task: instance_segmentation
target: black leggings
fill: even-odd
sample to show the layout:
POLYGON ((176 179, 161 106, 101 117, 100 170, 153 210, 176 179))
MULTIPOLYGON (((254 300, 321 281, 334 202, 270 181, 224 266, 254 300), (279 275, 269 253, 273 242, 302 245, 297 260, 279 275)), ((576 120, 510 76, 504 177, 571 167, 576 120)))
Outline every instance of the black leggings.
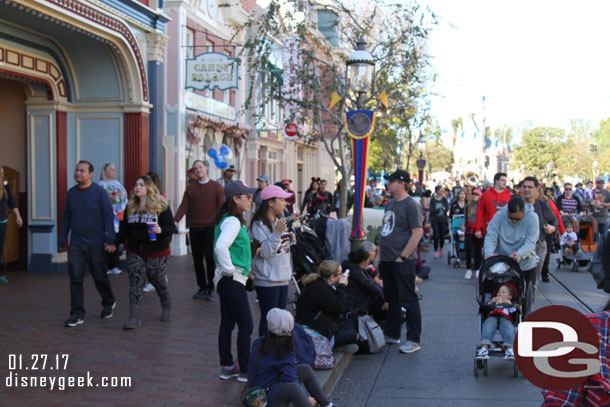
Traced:
POLYGON ((433 231, 434 251, 438 251, 440 244, 440 249, 443 249, 445 238, 447 236, 448 228, 448 223, 446 220, 442 221, 437 220, 433 218, 431 221, 433 231))
POLYGON ((482 261, 482 251, 484 239, 482 238, 478 238, 473 234, 468 233, 466 236, 465 248, 466 252, 466 257, 467 269, 472 270, 477 270, 480 268, 482 261), (473 261, 473 256, 474 258, 474 264, 473 261))
MULTIPOLYGON (((271 405, 274 407, 287 407, 291 402, 294 407, 312 407, 309 401, 309 397, 300 384, 295 382, 281 383, 276 385, 273 391, 273 399, 271 405)), ((307 390, 320 406, 328 406, 330 402, 317 379, 311 366, 305 364, 301 364, 296 366, 298 380, 304 385, 307 390)))
POLYGON ((3 245, 4 245, 8 222, 3 222, 1 223, 0 224, 0 264, 2 263, 3 249, 3 245))

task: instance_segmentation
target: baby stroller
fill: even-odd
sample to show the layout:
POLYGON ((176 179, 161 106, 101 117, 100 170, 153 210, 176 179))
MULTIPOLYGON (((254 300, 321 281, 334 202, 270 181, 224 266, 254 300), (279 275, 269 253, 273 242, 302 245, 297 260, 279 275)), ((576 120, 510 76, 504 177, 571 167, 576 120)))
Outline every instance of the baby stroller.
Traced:
POLYGON ((294 228, 296 243, 291 246, 291 253, 292 257, 294 274, 299 281, 305 276, 315 271, 318 266, 323 260, 332 259, 324 243, 312 229, 302 224, 299 228, 294 228))
POLYGON ((451 264, 451 259, 454 257, 453 268, 460 268, 461 264, 465 264, 466 257, 465 242, 465 233, 460 229, 464 221, 464 215, 457 215, 452 219, 451 224, 451 236, 452 250, 449 254, 448 259, 448 264, 451 264))
MULTIPOLYGON (((494 256, 484 261, 480 268, 479 277, 477 280, 476 295, 477 301, 479 305, 479 335, 481 335, 483 322, 486 316, 495 309, 508 308, 517 308, 517 315, 513 324, 516 327, 529 308, 531 301, 531 288, 526 286, 526 280, 523 273, 518 264, 513 258, 506 256, 494 256), (516 296, 513 300, 513 304, 488 304, 501 284, 511 283, 518 291, 516 296)), ((492 340, 493 344, 489 349, 489 356, 504 356, 504 351, 502 347, 503 339, 499 330, 497 330, 494 335, 492 340)), ((476 359, 477 346, 475 350, 474 369, 474 374, 477 378, 479 374, 479 370, 483 370, 484 376, 488 376, 488 360, 482 360, 476 359)), ((513 373, 514 377, 518 377, 518 369, 515 361, 513 363, 513 373)))
POLYGON ((578 220, 578 225, 576 229, 578 237, 579 250, 574 257, 574 260, 570 266, 570 271, 575 272, 579 271, 579 267, 586 267, 593 258, 597 246, 594 241, 594 237, 597 232, 597 222, 591 215, 582 215, 578 220))
MULTIPOLYGON (((568 265, 571 271, 578 271, 578 265, 575 259, 576 256, 573 250, 570 250, 569 248, 561 246, 560 249, 558 258, 556 260, 556 266, 558 270, 562 264, 568 265)), ((561 218, 563 223, 567 229, 568 225, 572 225, 572 230, 578 231, 577 221, 576 221, 575 217, 568 215, 563 215, 561 218)), ((576 252, 580 257, 580 245, 578 243, 576 252)))

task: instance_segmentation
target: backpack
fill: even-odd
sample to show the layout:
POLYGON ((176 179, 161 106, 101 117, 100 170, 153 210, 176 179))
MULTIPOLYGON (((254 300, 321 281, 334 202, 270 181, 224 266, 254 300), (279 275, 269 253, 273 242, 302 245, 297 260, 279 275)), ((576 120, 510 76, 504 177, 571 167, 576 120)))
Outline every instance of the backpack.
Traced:
POLYGON ((358 318, 358 322, 360 338, 363 341, 367 344, 369 353, 373 354, 381 351, 385 345, 385 340, 383 330, 371 316, 367 315, 363 315, 358 318))
POLYGON ((315 360, 315 369, 322 370, 329 370, 334 368, 334 357, 331 346, 329 341, 326 337, 314 330, 306 326, 302 326, 307 334, 312 338, 315 348, 316 357, 315 360))
POLYGON ((605 292, 610 293, 610 270, 606 271, 604 267, 604 263, 602 259, 603 256, 609 256, 610 252, 608 252, 608 237, 609 233, 600 235, 596 250, 592 259, 587 266, 587 270, 591 273, 597 285, 597 289, 603 289, 605 292))

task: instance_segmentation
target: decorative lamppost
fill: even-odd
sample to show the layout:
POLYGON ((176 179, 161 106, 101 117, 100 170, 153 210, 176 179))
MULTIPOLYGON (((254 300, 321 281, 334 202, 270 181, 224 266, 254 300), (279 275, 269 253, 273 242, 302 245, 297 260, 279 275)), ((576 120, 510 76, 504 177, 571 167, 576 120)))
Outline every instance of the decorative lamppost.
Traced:
POLYGON ((418 180, 420 188, 423 188, 423 180, 424 170, 426 165, 426 161, 423 157, 423 153, 420 152, 420 156, 418 160, 416 160, 416 165, 418 169, 418 180))
POLYGON ((359 247, 365 239, 365 234, 362 229, 362 217, 365 195, 365 186, 367 182, 367 161, 370 136, 373 132, 375 121, 375 112, 365 109, 366 95, 371 92, 373 86, 375 62, 372 55, 366 49, 366 42, 362 36, 356 43, 356 48, 346 62, 346 84, 356 97, 356 110, 347 111, 344 118, 347 132, 352 144, 352 159, 354 168, 355 182, 354 209, 352 221, 352 230, 350 236, 352 249, 359 247))

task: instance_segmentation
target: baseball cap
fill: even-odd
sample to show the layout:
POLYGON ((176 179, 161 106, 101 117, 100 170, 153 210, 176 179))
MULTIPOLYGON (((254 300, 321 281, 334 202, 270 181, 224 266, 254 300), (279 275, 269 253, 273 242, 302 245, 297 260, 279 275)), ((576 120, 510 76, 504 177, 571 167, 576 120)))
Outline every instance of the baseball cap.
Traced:
POLYGON ((261 199, 264 200, 275 198, 284 198, 284 199, 288 198, 292 196, 292 194, 284 191, 281 187, 274 185, 266 187, 262 190, 261 195, 261 199))
POLYGON ((224 170, 225 171, 231 171, 235 172, 235 167, 234 165, 230 165, 229 167, 224 170))
POLYGON ((478 188, 475 189, 471 192, 474 194, 476 194, 480 196, 483 194, 481 190, 478 188))
POLYGON ((287 311, 282 309, 276 308, 272 308, 267 314, 268 330, 272 333, 277 336, 291 336, 294 326, 294 319, 292 315, 287 311))
POLYGON ((293 181, 289 179, 285 179, 281 181, 283 182, 281 183, 288 185, 286 184, 291 184, 292 182, 293 181))
POLYGON ((269 178, 268 175, 265 174, 261 175, 258 179, 257 177, 257 181, 260 181, 269 182, 269 178))
POLYGON ((250 188, 245 185, 242 181, 234 181, 227 183, 224 187, 224 192, 227 199, 240 194, 246 194, 250 195, 256 192, 257 188, 250 188))
POLYGON ((389 175, 385 175, 384 177, 386 180, 393 181, 397 181, 397 180, 406 182, 410 182, 410 177, 408 172, 404 170, 398 169, 389 175))

